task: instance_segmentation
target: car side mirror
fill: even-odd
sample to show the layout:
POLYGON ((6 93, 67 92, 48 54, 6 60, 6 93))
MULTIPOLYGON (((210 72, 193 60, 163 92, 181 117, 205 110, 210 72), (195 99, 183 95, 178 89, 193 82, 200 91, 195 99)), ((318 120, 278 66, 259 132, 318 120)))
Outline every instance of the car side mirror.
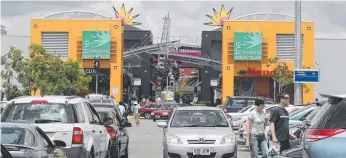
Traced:
POLYGON ((55 147, 59 148, 64 147, 66 147, 66 143, 64 141, 58 140, 54 140, 53 142, 55 146, 55 147))
POLYGON ((163 122, 157 122, 157 127, 166 128, 167 126, 167 122, 165 121, 161 121, 163 122))
POLYGON ((106 118, 103 123, 103 125, 108 126, 113 124, 114 122, 115 121, 111 118, 106 118))

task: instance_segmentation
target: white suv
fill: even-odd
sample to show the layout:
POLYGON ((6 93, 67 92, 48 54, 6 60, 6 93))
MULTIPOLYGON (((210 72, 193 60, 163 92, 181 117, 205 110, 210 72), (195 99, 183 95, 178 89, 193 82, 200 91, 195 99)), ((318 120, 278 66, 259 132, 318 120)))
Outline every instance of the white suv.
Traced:
POLYGON ((102 123, 95 109, 88 101, 83 98, 75 96, 45 96, 43 97, 29 96, 16 98, 8 102, 8 104, 1 117, 1 122, 14 122, 35 123, 46 133, 51 140, 61 140, 66 143, 66 147, 63 149, 67 156, 72 158, 101 157, 99 158, 108 157, 109 153, 109 147, 110 137, 102 123))

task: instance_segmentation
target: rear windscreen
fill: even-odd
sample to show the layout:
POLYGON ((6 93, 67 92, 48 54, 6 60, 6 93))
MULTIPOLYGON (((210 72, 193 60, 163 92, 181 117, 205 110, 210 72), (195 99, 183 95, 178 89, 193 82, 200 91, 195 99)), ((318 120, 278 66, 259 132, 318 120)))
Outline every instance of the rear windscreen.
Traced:
POLYGON ((48 123, 47 120, 51 120, 51 122, 73 123, 74 123, 74 117, 71 105, 61 104, 50 103, 46 104, 37 104, 28 103, 24 104, 19 104, 9 105, 8 109, 1 119, 2 122, 28 122, 33 123, 37 121, 41 121, 44 120, 44 122, 48 123))
POLYGON ((330 99, 319 109, 315 115, 315 116, 317 116, 312 119, 310 128, 321 129, 346 129, 346 120, 345 122, 346 115, 346 100, 344 100, 337 98, 333 98, 331 99, 330 99))

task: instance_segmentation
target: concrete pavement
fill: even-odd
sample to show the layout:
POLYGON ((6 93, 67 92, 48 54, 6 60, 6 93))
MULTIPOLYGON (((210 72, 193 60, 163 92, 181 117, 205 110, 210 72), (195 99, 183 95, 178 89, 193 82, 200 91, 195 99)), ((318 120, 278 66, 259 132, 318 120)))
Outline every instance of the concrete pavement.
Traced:
MULTIPOLYGON (((129 119, 133 126, 127 129, 128 132, 130 137, 129 150, 129 158, 161 158, 163 157, 162 136, 163 138, 162 129, 157 127, 155 122, 151 120, 147 120, 143 119, 140 120, 141 124, 140 127, 136 127, 136 125, 134 119, 129 119)), ((238 158, 250 158, 249 154, 245 146, 238 146, 238 158)))

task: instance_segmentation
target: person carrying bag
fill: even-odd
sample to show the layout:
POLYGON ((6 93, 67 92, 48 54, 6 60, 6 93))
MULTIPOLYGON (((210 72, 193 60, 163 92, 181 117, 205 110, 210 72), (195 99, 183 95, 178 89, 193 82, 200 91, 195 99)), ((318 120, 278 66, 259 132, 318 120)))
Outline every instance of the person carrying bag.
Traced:
POLYGON ((246 142, 246 146, 250 149, 251 157, 252 158, 258 158, 258 148, 260 147, 262 154, 262 158, 267 158, 268 156, 268 145, 267 140, 265 134, 265 125, 269 125, 268 118, 267 118, 265 113, 264 112, 264 100, 258 97, 255 101, 255 106, 254 110, 249 113, 248 123, 247 128, 246 142))

